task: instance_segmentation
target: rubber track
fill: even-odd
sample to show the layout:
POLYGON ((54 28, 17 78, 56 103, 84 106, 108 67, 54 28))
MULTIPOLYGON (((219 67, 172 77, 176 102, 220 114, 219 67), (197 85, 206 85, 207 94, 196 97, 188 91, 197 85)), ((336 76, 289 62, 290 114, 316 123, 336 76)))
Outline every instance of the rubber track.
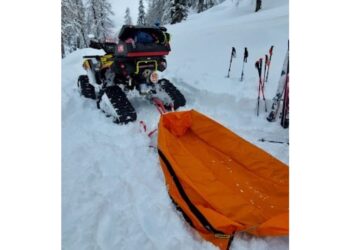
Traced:
POLYGON ((135 110, 134 108, 127 98, 125 94, 120 87, 116 86, 106 87, 105 92, 119 117, 115 117, 115 118, 114 122, 117 123, 126 124, 129 122, 135 121, 137 119, 137 115, 135 110))
MULTIPOLYGON (((165 92, 169 95, 173 102, 174 108, 175 110, 182 106, 185 106, 186 102, 185 98, 181 92, 168 80, 166 79, 161 79, 159 82, 160 85, 165 92)), ((168 108, 167 106, 166 108, 168 108)))
POLYGON ((96 100, 96 96, 94 88, 89 82, 88 76, 86 75, 80 75, 78 79, 78 88, 80 88, 81 93, 84 97, 96 100), (80 85, 79 87, 79 83, 80 81, 80 85))

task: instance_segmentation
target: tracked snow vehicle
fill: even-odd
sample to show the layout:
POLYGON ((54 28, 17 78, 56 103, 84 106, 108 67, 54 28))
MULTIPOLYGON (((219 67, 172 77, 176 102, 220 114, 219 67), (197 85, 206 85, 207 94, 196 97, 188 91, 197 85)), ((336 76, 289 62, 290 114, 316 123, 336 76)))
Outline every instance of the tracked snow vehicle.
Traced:
POLYGON ((107 116, 112 116, 115 123, 126 123, 137 120, 136 111, 128 99, 126 94, 130 91, 137 90, 142 97, 152 102, 156 99, 161 100, 165 108, 175 110, 186 104, 186 100, 179 90, 167 79, 158 79, 157 71, 163 72, 167 66, 165 57, 171 51, 170 44, 170 36, 165 27, 141 26, 124 25, 120 31, 117 42, 103 42, 93 39, 90 41, 90 48, 103 49, 106 54, 102 56, 94 55, 88 56, 84 56, 83 66, 87 73, 86 75, 80 75, 77 84, 79 91, 82 96, 96 100, 98 108, 105 112, 107 116))

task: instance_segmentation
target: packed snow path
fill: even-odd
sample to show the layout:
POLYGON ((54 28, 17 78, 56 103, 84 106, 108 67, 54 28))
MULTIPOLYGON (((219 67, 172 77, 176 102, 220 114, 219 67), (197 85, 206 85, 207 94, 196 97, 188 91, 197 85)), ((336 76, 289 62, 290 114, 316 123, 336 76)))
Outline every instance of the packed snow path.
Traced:
MULTIPOLYGON (((90 48, 73 52, 62 61, 62 249, 218 249, 210 243, 202 240, 186 223, 173 206, 167 193, 157 154, 149 145, 150 139, 140 131, 139 120, 144 120, 149 130, 157 127, 159 116, 157 109, 133 92, 128 96, 138 113, 138 121, 129 125, 118 126, 97 109, 94 101, 79 96, 76 86, 77 77, 85 72, 81 66, 83 55, 103 53, 90 48)), ((270 0, 270 8, 255 15, 247 13, 248 4, 237 10, 231 2, 227 1, 200 15, 192 15, 187 22, 170 27, 169 31, 173 36, 171 53, 168 58, 168 68, 163 75, 174 83, 186 97, 188 103, 183 109, 195 109, 213 118, 239 135, 270 153, 288 165, 288 145, 264 143, 257 140, 263 137, 269 139, 288 140, 288 130, 283 129, 278 123, 268 123, 265 118, 265 112, 261 109, 259 118, 255 115, 258 76, 254 67, 255 60, 266 53, 271 45, 275 46, 269 81, 266 86, 266 98, 270 100, 275 91, 287 45, 288 35, 288 1, 279 2, 270 0), (245 67, 245 81, 239 82, 242 60, 239 53, 243 52, 244 47, 248 47, 249 53, 248 63, 245 67), (224 78, 227 73, 231 46, 235 46, 238 58, 233 62, 232 75, 230 79, 224 78), (210 25, 201 27, 203 20, 209 21, 210 25)), ((230 249, 288 249, 288 237, 276 238, 258 238, 243 234, 237 234, 230 249)))

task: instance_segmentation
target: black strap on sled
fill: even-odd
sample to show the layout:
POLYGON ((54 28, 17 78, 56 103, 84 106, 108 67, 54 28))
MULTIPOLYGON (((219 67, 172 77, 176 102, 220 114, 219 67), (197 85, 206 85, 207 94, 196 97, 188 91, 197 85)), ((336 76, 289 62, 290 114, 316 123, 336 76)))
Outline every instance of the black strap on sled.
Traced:
POLYGON ((175 184, 182 198, 186 203, 190 209, 191 211, 201 223, 205 229, 206 228, 209 232, 211 232, 215 234, 220 234, 225 235, 224 233, 215 229, 203 215, 195 206, 191 201, 185 192, 176 174, 171 165, 165 156, 159 148, 158 151, 160 157, 165 164, 169 172, 172 177, 175 184))
MULTIPOLYGON (((227 247, 228 250, 234 238, 235 233, 231 234, 228 235, 214 228, 199 210, 195 206, 191 201, 184 190, 175 172, 167 158, 165 156, 159 148, 158 149, 158 153, 160 157, 164 163, 167 168, 168 171, 172 177, 175 184, 183 200, 184 200, 191 211, 200 222, 203 226, 207 230, 215 235, 215 237, 225 239, 229 239, 227 247)), ((189 219, 189 217, 185 214, 183 210, 181 209, 182 214, 185 215, 184 217, 189 219)), ((193 226, 192 221, 190 222, 191 226, 193 226)), ((171 196, 171 198, 175 204, 174 200, 171 196)))

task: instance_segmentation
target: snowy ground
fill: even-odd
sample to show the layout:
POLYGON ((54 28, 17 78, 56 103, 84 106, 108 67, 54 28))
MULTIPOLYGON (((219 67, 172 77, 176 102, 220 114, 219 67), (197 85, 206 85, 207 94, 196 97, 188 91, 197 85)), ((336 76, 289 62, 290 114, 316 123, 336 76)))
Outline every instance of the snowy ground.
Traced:
MULTIPOLYGON (((138 122, 122 126, 118 126, 97 109, 93 101, 80 97, 76 88, 76 81, 79 75, 84 73, 81 63, 83 55, 98 54, 103 52, 91 49, 83 49, 68 55, 62 62, 62 249, 218 249, 210 243, 202 240, 182 219, 172 205, 165 188, 163 176, 156 152, 147 146, 150 142, 148 137, 140 131, 138 122)), ((258 80, 254 64, 257 59, 267 53, 270 46, 275 45, 269 81, 266 85, 266 96, 270 104, 276 88, 287 46, 288 36, 288 1, 265 0, 264 10, 256 14, 252 13, 253 7, 250 0, 242 1, 238 8, 229 0, 203 13, 191 15, 187 22, 168 27, 172 37, 172 52, 168 57, 168 69, 161 75, 170 79, 183 93, 188 101, 184 110, 193 108, 213 118, 243 137, 288 164, 289 150, 287 145, 262 143, 257 140, 263 137, 271 139, 288 140, 288 130, 282 129, 278 123, 267 123, 262 108, 258 118, 255 114, 258 80), (239 81, 242 64, 243 47, 248 47, 249 53, 248 63, 245 67, 246 81, 239 81), (233 63, 230 78, 226 78, 232 45, 237 49, 237 57, 233 63)), ((234 239, 231 249, 288 249, 289 238, 259 238, 241 234, 234 239)), ((154 107, 138 97, 136 93, 129 96, 138 114, 138 120, 144 120, 149 128, 156 128, 159 115, 154 107)))

